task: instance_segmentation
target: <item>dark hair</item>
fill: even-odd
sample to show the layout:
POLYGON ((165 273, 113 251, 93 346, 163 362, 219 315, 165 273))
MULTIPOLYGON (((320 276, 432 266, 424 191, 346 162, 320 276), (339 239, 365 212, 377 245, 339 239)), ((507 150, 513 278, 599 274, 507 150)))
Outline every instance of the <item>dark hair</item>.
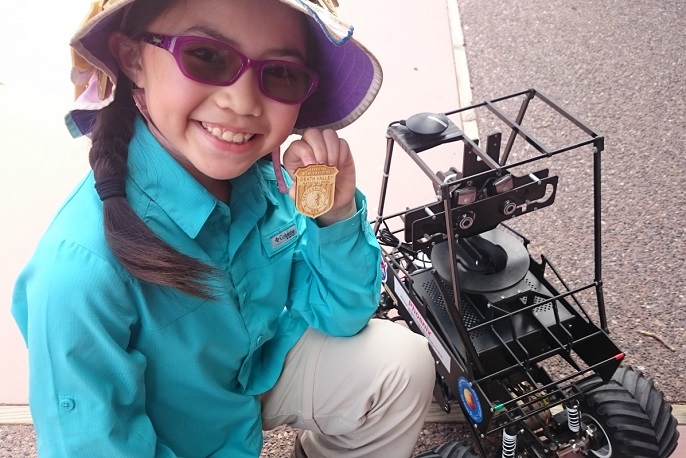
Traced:
MULTIPOLYGON (((213 298, 213 291, 206 281, 217 274, 217 270, 197 259, 179 252, 155 234, 133 210, 125 197, 111 197, 103 201, 103 214, 105 235, 109 247, 125 268, 135 277, 145 282, 162 286, 168 286, 197 297, 208 299, 213 298)), ((92 145, 88 156, 97 183, 107 179, 118 179, 125 182, 128 171, 127 161, 129 143, 133 134, 133 124, 138 112, 132 97, 133 83, 124 75, 120 73, 113 102, 98 113, 92 133, 92 145)), ((141 33, 154 18, 179 2, 179 0, 158 0, 154 2, 136 1, 132 6, 123 32, 133 38, 141 33)))

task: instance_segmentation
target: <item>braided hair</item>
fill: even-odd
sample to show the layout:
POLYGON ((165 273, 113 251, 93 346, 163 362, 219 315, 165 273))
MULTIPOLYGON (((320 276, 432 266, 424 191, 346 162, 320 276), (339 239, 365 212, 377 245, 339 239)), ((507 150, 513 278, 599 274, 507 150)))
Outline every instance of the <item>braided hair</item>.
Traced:
MULTIPOLYGON (((205 299, 211 299, 214 293, 206 281, 217 274, 216 269, 175 249, 155 234, 133 210, 123 192, 113 195, 103 200, 103 217, 106 240, 111 250, 125 268, 135 277, 142 281, 161 286, 168 286, 188 294, 205 299)), ((129 144, 133 134, 133 125, 138 112, 132 96, 133 84, 125 75, 120 73, 113 102, 98 113, 92 132, 92 144, 89 154, 89 161, 97 184, 118 183, 122 190, 128 173, 127 161, 129 144)), ((128 17, 132 18, 123 32, 132 38, 143 31, 149 22, 175 4, 178 0, 134 2, 128 17)))

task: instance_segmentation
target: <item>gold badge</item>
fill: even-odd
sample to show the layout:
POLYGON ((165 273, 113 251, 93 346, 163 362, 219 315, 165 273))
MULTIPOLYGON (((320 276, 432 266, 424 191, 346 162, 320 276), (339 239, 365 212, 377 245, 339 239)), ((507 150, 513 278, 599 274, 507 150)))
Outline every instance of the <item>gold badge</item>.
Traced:
POLYGON ((297 210, 308 217, 315 218, 329 211, 332 207, 334 202, 335 186, 335 178, 338 171, 336 167, 324 165, 310 165, 305 167, 300 168, 295 171, 295 178, 296 194, 295 201, 297 210))

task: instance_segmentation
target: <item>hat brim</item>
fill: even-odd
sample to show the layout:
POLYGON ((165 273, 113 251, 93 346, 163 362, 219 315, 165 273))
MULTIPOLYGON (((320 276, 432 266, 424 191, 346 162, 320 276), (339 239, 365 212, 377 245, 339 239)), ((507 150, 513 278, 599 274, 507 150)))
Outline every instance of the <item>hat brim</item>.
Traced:
POLYGON ((311 64, 319 75, 320 83, 314 94, 303 103, 295 127, 296 133, 310 127, 340 129, 350 124, 365 112, 374 100, 382 84, 382 69, 376 58, 362 45, 352 38, 341 44, 335 44, 322 32, 314 19, 308 18, 316 41, 317 55, 311 64))
MULTIPOLYGON (((362 115, 372 103, 380 89, 383 77, 381 67, 374 55, 352 37, 353 29, 323 8, 302 0, 278 0, 308 16, 308 22, 317 52, 312 64, 319 75, 320 82, 316 91, 302 105, 293 132, 301 133, 307 128, 323 128, 340 129, 350 124, 362 115)), ((119 72, 117 63, 109 50, 108 41, 109 35, 120 28, 127 7, 137 0, 119 0, 89 20, 79 29, 70 42, 72 49, 96 69, 104 72, 114 86, 119 72)), ((112 102, 112 92, 104 99, 93 98, 96 91, 89 88, 77 100, 74 107, 67 116, 67 124, 73 136, 83 135, 90 132, 98 110, 112 102)), ((76 84, 83 82, 85 76, 72 73, 72 81, 76 84)), ((95 84, 93 77, 90 84, 95 84)))

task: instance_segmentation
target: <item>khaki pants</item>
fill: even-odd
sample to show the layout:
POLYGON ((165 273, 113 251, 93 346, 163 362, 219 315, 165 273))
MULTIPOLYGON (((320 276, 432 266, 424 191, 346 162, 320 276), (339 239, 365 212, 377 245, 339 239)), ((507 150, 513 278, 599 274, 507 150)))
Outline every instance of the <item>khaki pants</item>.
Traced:
POLYGON ((435 374, 434 362, 429 351, 426 339, 395 323, 375 319, 358 335, 346 338, 326 336, 309 328, 287 357, 282 375, 274 388, 262 396, 263 428, 267 430, 283 425, 305 430, 301 437, 302 446, 309 458, 330 457, 352 458, 357 457, 401 458, 410 456, 420 432, 432 398, 435 374))

